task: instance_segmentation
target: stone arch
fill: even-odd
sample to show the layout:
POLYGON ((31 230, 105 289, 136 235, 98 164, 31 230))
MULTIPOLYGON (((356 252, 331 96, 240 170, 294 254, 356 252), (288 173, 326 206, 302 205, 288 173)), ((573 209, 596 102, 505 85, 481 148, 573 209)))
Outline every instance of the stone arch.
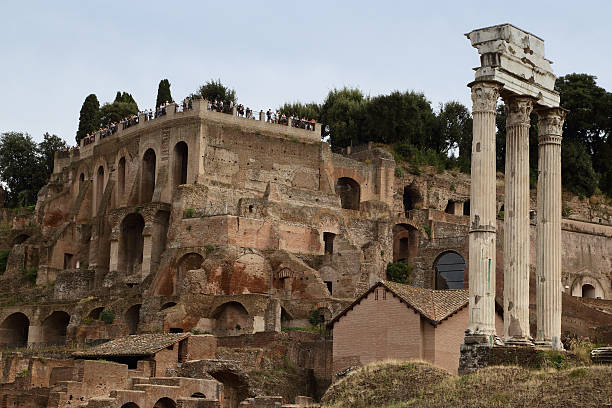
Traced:
POLYGON ((144 240, 143 233, 145 222, 141 214, 137 213, 130 213, 122 220, 120 228, 118 266, 118 270, 128 275, 141 273, 141 267, 143 259, 143 250, 144 240))
POLYGON ((102 199, 104 191, 105 183, 105 168, 102 164, 96 168, 95 185, 95 199, 94 201, 96 206, 95 209, 95 213, 97 214, 101 207, 102 199))
POLYGON ((462 255, 457 252, 452 250, 448 250, 439 254, 434 261, 433 266, 435 273, 435 289, 463 289, 465 286, 465 271, 467 267, 465 259, 462 255))
POLYGON ((240 403, 250 396, 249 389, 249 377, 241 370, 232 366, 221 364, 218 363, 219 367, 213 367, 207 371, 213 378, 223 384, 223 388, 224 400, 227 407, 238 407, 240 403))
POLYGON ((132 335, 138 333, 138 327, 140 320, 140 312, 141 304, 136 304, 129 307, 125 313, 125 320, 128 330, 128 334, 132 335))
POLYGON ((423 207, 423 197, 414 182, 412 184, 405 186, 403 190, 403 200, 404 212, 407 217, 410 211, 418 207, 423 207))
POLYGON ((175 401, 167 397, 163 397, 158 400, 153 407, 154 408, 176 408, 176 404, 175 401))
POLYGON ((604 287, 598 279, 592 276, 586 275, 582 275, 575 278, 571 286, 571 295, 577 297, 581 297, 598 298, 605 299, 605 294, 604 287), (583 296, 586 294, 588 296, 583 296))
POLYGON ((336 180, 335 189, 336 194, 340 197, 341 203, 341 207, 345 209, 356 210, 360 210, 360 200, 361 190, 359 183, 353 179, 348 177, 341 177, 336 180))
POLYGON ((205 394, 204 394, 200 392, 196 392, 191 395, 191 398, 206 398, 205 394))
POLYGON ((594 286, 590 284, 583 284, 581 289, 583 298, 593 298, 597 297, 595 295, 596 291, 594 286))
POLYGON ((177 266, 176 276, 173 277, 172 288, 173 295, 178 292, 178 288, 182 287, 183 282, 186 275, 188 271, 192 270, 201 269, 204 258, 201 254, 195 252, 191 252, 182 256, 179 260, 177 266))
POLYGON ((87 318, 93 319, 95 320, 99 320, 101 314, 104 309, 104 307, 97 307, 93 309, 92 309, 87 316, 87 318))
POLYGON ((281 327, 283 327, 285 326, 294 319, 293 315, 289 312, 283 307, 281 305, 281 327))
POLYGON ((27 347, 29 327, 30 323, 29 319, 24 313, 16 312, 6 317, 0 326, 0 345, 11 347, 27 347))
POLYGON ((396 224, 393 228, 393 261, 396 262, 402 260, 406 260, 410 261, 417 256, 418 252, 420 237, 420 231, 412 225, 404 223, 400 224, 396 224))
POLYGON ((121 408, 140 408, 136 403, 132 402, 129 402, 122 405, 121 408))
POLYGON ((175 187, 179 185, 186 184, 188 175, 188 147, 187 143, 183 141, 179 141, 174 147, 173 152, 173 184, 175 187))
POLYGON ((42 343, 49 345, 64 345, 66 341, 67 328, 70 321, 70 315, 63 311, 53 311, 42 323, 42 343))
POLYGON ((235 301, 230 301, 218 306, 210 316, 215 319, 213 334, 217 336, 232 336, 250 333, 253 333, 253 320, 242 303, 235 301))
POLYGON ((142 158, 141 179, 141 202, 146 203, 152 201, 156 180, 156 154, 154 148, 150 148, 145 151, 142 158))

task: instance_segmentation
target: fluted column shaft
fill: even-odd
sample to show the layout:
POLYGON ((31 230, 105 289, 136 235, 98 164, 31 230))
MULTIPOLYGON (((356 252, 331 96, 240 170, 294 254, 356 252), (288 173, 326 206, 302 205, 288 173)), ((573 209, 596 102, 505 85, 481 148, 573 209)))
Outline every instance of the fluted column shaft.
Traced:
POLYGON ((561 108, 552 108, 539 111, 538 134, 539 147, 537 203, 537 236, 536 249, 537 253, 536 272, 537 344, 562 350, 561 335, 562 285, 561 280, 561 151, 562 129, 566 111, 561 108))
POLYGON ((533 107, 532 99, 528 97, 514 96, 504 97, 506 116, 506 144, 505 177, 504 232, 504 330, 503 341, 508 344, 530 344, 529 325, 529 267, 530 263, 529 206, 529 139, 530 117, 533 107))
POLYGON ((468 334, 487 335, 492 344, 495 333, 495 278, 496 246, 496 179, 495 116, 500 87, 499 83, 478 81, 471 85, 473 106, 473 133, 471 175, 469 254, 469 321, 468 334))

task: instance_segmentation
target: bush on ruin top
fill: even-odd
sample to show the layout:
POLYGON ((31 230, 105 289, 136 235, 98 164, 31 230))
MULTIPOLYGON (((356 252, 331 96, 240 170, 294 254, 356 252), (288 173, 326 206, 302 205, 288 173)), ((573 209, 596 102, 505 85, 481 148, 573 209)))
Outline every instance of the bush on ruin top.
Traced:
POLYGON ((100 320, 104 322, 106 324, 111 324, 113 323, 115 318, 115 314, 112 311, 104 310, 100 313, 100 320))
POLYGON ((412 273, 413 267, 407 260, 401 260, 396 262, 392 262, 387 265, 387 271, 386 269, 387 279, 390 281, 404 284, 409 282, 410 277, 412 273))

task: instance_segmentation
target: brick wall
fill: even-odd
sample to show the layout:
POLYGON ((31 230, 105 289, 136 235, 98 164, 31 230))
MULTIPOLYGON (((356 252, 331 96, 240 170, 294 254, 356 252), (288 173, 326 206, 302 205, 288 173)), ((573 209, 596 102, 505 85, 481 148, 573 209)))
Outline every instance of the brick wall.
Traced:
POLYGON ((347 360, 352 363, 358 359, 362 365, 375 361, 386 359, 404 359, 423 358, 422 347, 420 316, 384 288, 378 288, 365 298, 335 324, 333 331, 333 353, 334 365, 333 372, 336 373, 346 368, 347 360))

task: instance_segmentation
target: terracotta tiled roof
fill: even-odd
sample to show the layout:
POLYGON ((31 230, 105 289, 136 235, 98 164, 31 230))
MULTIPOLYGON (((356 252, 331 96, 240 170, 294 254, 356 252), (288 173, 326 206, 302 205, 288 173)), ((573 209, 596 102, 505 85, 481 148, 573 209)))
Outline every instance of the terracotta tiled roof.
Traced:
POLYGON ((83 358, 91 357, 118 356, 150 356, 190 336, 190 333, 159 333, 157 334, 149 334, 133 335, 115 339, 97 346, 85 351, 77 352, 73 353, 73 356, 83 358))
POLYGON ((436 290, 419 288, 408 285, 385 281, 379 281, 355 300, 354 302, 331 320, 328 324, 330 327, 343 316, 351 310, 364 298, 376 288, 381 286, 385 287, 399 298, 408 306, 412 308, 435 325, 458 311, 467 305, 469 300, 469 293, 467 289, 449 290, 436 290))

